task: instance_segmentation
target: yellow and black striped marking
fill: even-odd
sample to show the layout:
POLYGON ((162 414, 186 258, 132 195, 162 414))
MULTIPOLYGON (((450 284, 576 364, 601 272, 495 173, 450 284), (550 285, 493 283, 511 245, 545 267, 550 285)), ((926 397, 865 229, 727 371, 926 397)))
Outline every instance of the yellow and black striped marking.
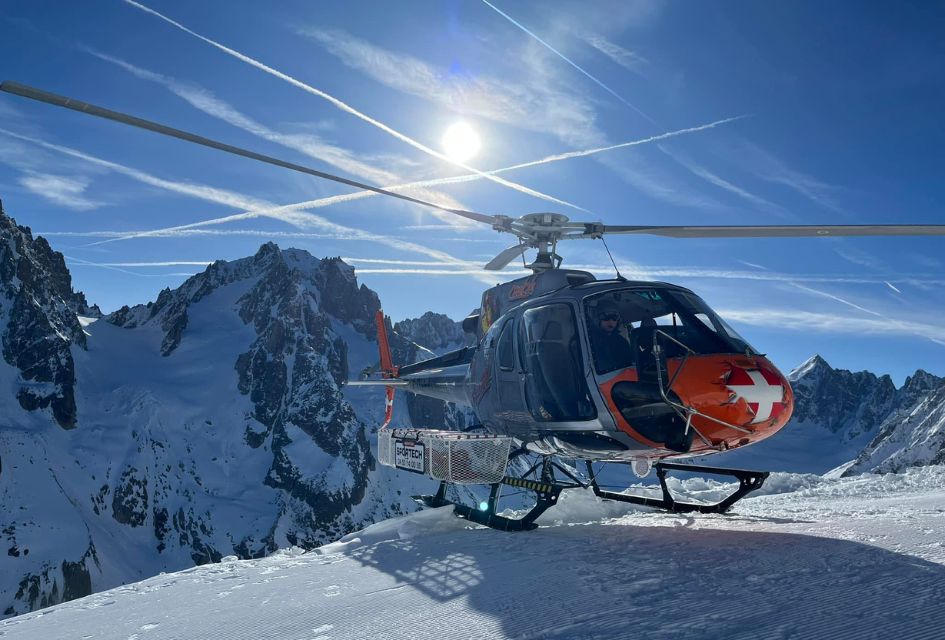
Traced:
POLYGON ((554 490, 554 485, 519 478, 509 477, 507 476, 502 478, 502 484, 529 489, 541 493, 552 493, 554 490))

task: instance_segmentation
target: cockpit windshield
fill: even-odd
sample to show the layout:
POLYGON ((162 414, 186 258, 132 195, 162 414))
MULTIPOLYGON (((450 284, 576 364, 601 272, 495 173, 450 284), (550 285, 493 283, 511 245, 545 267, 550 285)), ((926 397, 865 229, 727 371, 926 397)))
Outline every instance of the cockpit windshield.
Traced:
POLYGON ((636 365, 642 351, 650 353, 656 331, 672 338, 659 341, 667 358, 681 356, 688 350, 697 354, 726 353, 755 353, 751 346, 722 320, 698 297, 693 294, 675 289, 653 287, 614 290, 586 298, 585 305, 590 342, 596 370, 598 374, 636 365))

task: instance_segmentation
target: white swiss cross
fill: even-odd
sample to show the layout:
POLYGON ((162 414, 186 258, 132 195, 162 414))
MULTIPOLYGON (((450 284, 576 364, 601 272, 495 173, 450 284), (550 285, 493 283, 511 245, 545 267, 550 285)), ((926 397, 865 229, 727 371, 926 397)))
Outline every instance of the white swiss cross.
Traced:
POLYGON ((776 404, 784 403, 784 386, 771 384, 759 370, 747 370, 735 369, 732 375, 728 382, 747 383, 744 373, 750 380, 750 384, 726 384, 727 388, 744 400, 755 413, 755 417, 750 424, 756 424, 769 419, 772 415, 776 404))

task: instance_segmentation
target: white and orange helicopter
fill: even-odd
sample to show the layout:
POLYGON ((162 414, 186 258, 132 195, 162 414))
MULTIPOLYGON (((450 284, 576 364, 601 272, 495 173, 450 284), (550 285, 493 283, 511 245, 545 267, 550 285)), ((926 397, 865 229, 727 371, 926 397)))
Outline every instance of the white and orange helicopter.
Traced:
POLYGON ((589 488, 602 498, 682 512, 724 513, 740 498, 761 487, 769 473, 674 462, 747 446, 772 436, 788 423, 793 409, 793 393, 785 376, 690 290, 670 283, 597 279, 588 272, 560 268, 559 242, 618 234, 654 235, 677 238, 815 237, 895 235, 945 235, 945 225, 628 226, 573 221, 558 213, 533 213, 517 218, 453 209, 223 143, 171 127, 12 82, 2 82, 2 91, 145 129, 248 158, 445 211, 518 237, 518 241, 484 266, 497 272, 529 250, 537 250, 528 276, 485 290, 479 308, 462 322, 465 332, 475 335, 475 344, 431 359, 398 367, 392 362, 387 319, 378 311, 377 329, 380 354, 379 379, 349 381, 349 385, 376 385, 386 387, 387 412, 378 436, 379 462, 440 480, 437 494, 417 497, 429 507, 452 505, 458 516, 501 530, 533 530, 536 518, 556 503, 563 489, 589 488), (391 429, 393 401, 396 388, 470 407, 477 419, 475 428, 461 432, 428 428, 391 429), (720 502, 707 504, 675 500, 668 488, 665 475, 671 470, 729 476, 739 481, 736 490, 720 502), (660 498, 607 491, 597 481, 600 463, 629 464, 640 477, 655 467, 662 491, 660 498), (510 516, 498 508, 505 486, 535 494, 531 507, 510 516), (450 485, 481 484, 490 487, 489 499, 470 505, 448 495, 450 485), (583 474, 562 460, 581 461, 586 470, 583 474))

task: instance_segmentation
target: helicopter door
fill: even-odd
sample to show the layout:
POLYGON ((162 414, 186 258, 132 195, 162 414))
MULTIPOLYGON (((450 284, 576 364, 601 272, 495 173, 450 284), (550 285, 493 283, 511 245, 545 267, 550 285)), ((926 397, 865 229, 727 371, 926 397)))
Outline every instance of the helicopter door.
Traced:
POLYGON ((515 351, 516 320, 514 317, 507 320, 501 330, 495 352, 495 377, 497 384, 495 415, 504 419, 517 422, 529 422, 530 418, 524 400, 521 367, 515 351))
POLYGON ((584 375, 583 360, 574 314, 570 305, 557 303, 526 310, 523 315, 523 323, 526 399, 532 418, 542 422, 570 422, 590 420, 596 418, 596 410, 590 396, 584 375))

